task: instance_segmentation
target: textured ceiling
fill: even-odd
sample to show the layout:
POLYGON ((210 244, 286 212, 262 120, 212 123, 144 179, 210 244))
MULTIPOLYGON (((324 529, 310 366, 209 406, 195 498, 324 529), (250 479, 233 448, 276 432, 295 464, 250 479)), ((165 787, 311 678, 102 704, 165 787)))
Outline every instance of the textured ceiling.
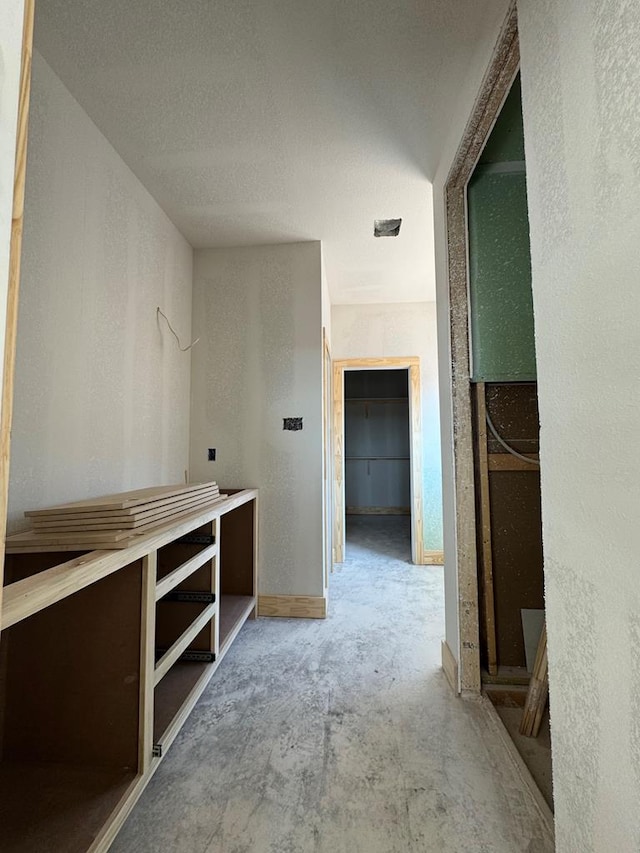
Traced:
POLYGON ((37 0, 35 46, 194 247, 213 247, 322 239, 326 273, 334 303, 416 301, 435 299, 430 178, 435 171, 448 125, 448 103, 462 85, 478 29, 496 0, 184 0, 37 0), (373 238, 373 219, 403 217, 399 238, 373 238))

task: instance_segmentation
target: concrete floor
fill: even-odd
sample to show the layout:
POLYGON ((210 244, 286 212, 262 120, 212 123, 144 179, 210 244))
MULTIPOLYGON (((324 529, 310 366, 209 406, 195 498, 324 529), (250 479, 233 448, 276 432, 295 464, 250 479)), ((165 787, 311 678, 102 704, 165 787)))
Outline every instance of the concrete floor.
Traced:
POLYGON ((405 518, 359 519, 351 527, 346 563, 331 577, 330 615, 327 620, 261 619, 246 625, 112 847, 118 853, 386 853, 552 853, 554 842, 481 700, 464 700, 454 697, 440 668, 440 641, 443 635, 442 568, 410 566, 405 518))

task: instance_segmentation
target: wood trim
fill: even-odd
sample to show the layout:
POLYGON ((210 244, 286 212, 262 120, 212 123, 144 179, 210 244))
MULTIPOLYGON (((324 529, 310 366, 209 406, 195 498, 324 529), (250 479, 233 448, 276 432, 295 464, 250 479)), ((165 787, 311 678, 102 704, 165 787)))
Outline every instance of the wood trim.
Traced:
POLYGON ((204 549, 189 560, 179 566, 167 575, 157 582, 155 590, 155 601, 159 600, 199 568, 214 557, 217 553, 218 548, 217 544, 212 544, 204 549))
POLYGON ((344 369, 340 363, 334 361, 333 366, 333 453, 334 457, 333 474, 333 544, 334 562, 338 564, 344 562, 345 510, 344 483, 344 369))
POLYGON ((426 551, 426 549, 423 553, 423 559, 421 565, 444 565, 444 551, 432 550, 426 551))
POLYGON ((144 774, 148 771, 152 758, 154 716, 153 707, 154 692, 156 588, 157 570, 157 552, 155 551, 143 558, 142 567, 141 637, 140 666, 140 680, 139 685, 140 697, 138 773, 144 774))
POLYGON ((3 594, 4 556, 8 502, 11 429, 13 410, 13 397, 18 311, 25 190, 32 56, 34 13, 34 0, 25 0, 20 81, 19 90, 11 231, 10 240, 8 288, 7 295, 5 342, 3 360, 3 382, 0 418, 0 626, 2 625, 1 612, 3 594))
POLYGON ((470 387, 470 369, 468 295, 468 244, 466 198, 466 186, 519 68, 519 52, 516 5, 512 1, 496 45, 491 63, 483 81, 445 185, 445 197, 448 258, 449 320, 451 348, 451 377, 454 467, 454 486, 456 513, 456 554, 460 661, 460 689, 477 693, 481 690, 478 583, 474 481, 473 439, 470 387))
POLYGON ((344 370, 391 369, 407 369, 409 382, 410 449, 411 517, 411 542, 413 563, 419 565, 424 564, 423 485, 422 478, 422 441, 420 360, 417 356, 334 360, 333 378, 334 437, 334 498, 333 543, 336 557, 335 562, 344 562, 345 512, 344 464, 344 370))
POLYGON ((214 602, 207 606, 165 653, 156 664, 154 675, 154 687, 158 684, 178 659, 189 646, 208 622, 217 616, 217 603, 214 602))
POLYGON ((443 640, 441 644, 441 652, 442 668, 449 684, 452 689, 456 694, 460 692, 458 684, 458 664, 446 640, 443 640))
MULTIPOLYGON (((508 453, 488 453, 488 468, 489 472, 497 471, 498 472, 505 472, 522 471, 540 473, 540 468, 536 465, 528 463, 508 453)), ((536 461, 539 461, 539 454, 525 454, 524 455, 536 461)))
POLYGON ((478 445, 479 515, 482 538, 482 567, 481 571, 487 651, 487 668, 490 675, 497 674, 497 646, 495 616, 495 602, 493 576, 492 543, 491 513, 490 502, 486 407, 486 387, 484 381, 476 385, 476 417, 478 445))
POLYGON ((329 575, 333 572, 335 556, 332 540, 333 522, 333 481, 332 466, 333 462, 332 441, 333 432, 331 420, 332 415, 333 393, 332 389, 333 379, 333 368, 329 344, 325 326, 322 330, 323 344, 322 380, 323 388, 322 400, 323 422, 323 525, 324 547, 324 588, 328 590, 329 582, 329 575))
POLYGON ((258 595, 258 615, 267 617, 312 618, 324 619, 327 615, 327 599, 323 596, 264 595, 258 595))

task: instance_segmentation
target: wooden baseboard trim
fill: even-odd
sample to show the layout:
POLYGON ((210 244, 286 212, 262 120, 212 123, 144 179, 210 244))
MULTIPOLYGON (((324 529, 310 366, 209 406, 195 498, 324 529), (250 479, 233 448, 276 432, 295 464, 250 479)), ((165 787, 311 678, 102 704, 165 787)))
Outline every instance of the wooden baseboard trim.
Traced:
POLYGON ((456 694, 459 692, 458 683, 458 664, 446 640, 443 640, 441 646, 442 667, 450 686, 456 694))
POLYGON ((444 551, 423 551, 422 565, 444 565, 444 551))
POLYGON ((316 596, 268 595, 258 595, 258 616, 297 618, 310 618, 325 619, 327 614, 327 597, 316 596))

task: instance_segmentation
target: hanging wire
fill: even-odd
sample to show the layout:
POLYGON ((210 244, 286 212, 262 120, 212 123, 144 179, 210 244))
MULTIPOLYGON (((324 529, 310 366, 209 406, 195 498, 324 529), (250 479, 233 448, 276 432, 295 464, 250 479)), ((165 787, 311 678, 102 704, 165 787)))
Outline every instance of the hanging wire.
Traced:
POLYGON ((486 422, 493 436, 506 451, 512 455, 526 462, 535 466, 540 467, 539 461, 520 453, 510 446, 498 433, 487 410, 486 415, 486 422))
POLYGON ((181 346, 180 340, 178 335, 173 328, 168 318, 160 308, 161 307, 157 307, 157 315, 161 315, 165 320, 169 329, 174 336, 177 342, 179 350, 182 352, 185 352, 189 350, 198 343, 200 339, 199 337, 186 347, 181 346))

